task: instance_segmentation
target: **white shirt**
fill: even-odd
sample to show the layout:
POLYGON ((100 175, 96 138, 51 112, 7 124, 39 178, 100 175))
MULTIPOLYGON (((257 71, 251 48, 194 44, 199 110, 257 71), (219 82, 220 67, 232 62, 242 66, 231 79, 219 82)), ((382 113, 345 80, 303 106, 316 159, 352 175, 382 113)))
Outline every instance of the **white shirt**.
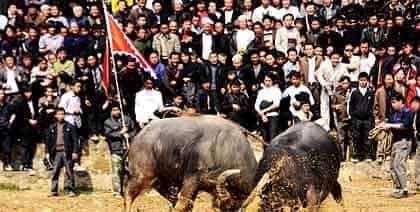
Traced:
MULTIPOLYGON (((261 102, 265 100, 266 101, 271 102, 277 107, 279 106, 282 95, 282 93, 280 89, 278 87, 272 86, 273 87, 265 88, 259 90, 256 101, 254 107, 257 112, 259 112, 261 111, 260 106, 261 102)), ((270 116, 277 116, 278 114, 278 112, 272 111, 274 112, 269 112, 265 115, 270 116)))
POLYGON ((357 82, 358 80, 358 76, 360 72, 360 57, 358 56, 353 55, 350 59, 349 64, 344 64, 347 70, 348 74, 348 75, 350 78, 351 82, 357 82), (353 71, 350 71, 351 70, 353 71))
POLYGON ((347 75, 348 77, 348 73, 344 66, 341 63, 337 64, 334 68, 330 60, 326 60, 321 63, 320 67, 316 73, 317 77, 318 80, 323 87, 328 90, 333 91, 329 89, 332 89, 336 87, 337 83, 341 77, 347 75))
POLYGON ((27 102, 29 109, 31 113, 31 118, 34 118, 35 114, 35 110, 33 105, 33 101, 32 100, 27 102))
POLYGON ((255 39, 255 35, 254 32, 248 29, 244 29, 246 30, 238 30, 236 36, 237 51, 238 50, 246 50, 249 44, 255 39))
POLYGON ((370 76, 370 72, 375 63, 376 58, 375 57, 371 52, 370 54, 369 52, 368 57, 362 56, 360 56, 360 72, 365 72, 369 74, 370 76))
POLYGON ((291 99, 291 103, 295 102, 296 101, 295 96, 300 93, 303 92, 308 93, 309 95, 309 100, 311 105, 315 104, 315 102, 311 92, 307 86, 306 88, 306 86, 302 84, 297 87, 293 86, 289 86, 284 92, 283 91, 282 98, 290 97, 291 99))
POLYGON ((231 20, 233 15, 233 10, 228 11, 226 10, 224 11, 225 19, 225 24, 228 24, 233 22, 233 20, 231 20))
POLYGON ((65 120, 66 121, 78 127, 81 127, 81 119, 80 115, 73 114, 78 110, 82 113, 80 96, 79 98, 73 91, 69 91, 69 92, 64 93, 61 97, 58 107, 64 108, 66 114, 64 118, 65 120))
POLYGON ((333 10, 333 4, 329 4, 331 5, 329 7, 325 7, 326 11, 326 19, 329 20, 333 17, 333 13, 332 8, 333 10))
POLYGON ((208 60, 208 58, 212 51, 212 36, 211 34, 203 33, 202 36, 202 55, 201 55, 203 59, 208 60))
POLYGON ((359 90, 363 96, 365 96, 367 91, 367 87, 364 88, 360 87, 359 86, 359 90))
POLYGON ((18 93, 19 91, 18 85, 16 81, 16 76, 17 74, 15 70, 10 69, 6 67, 7 75, 7 79, 6 83, 7 87, 6 93, 9 94, 18 93))
POLYGON ((293 86, 289 86, 283 93, 282 98, 290 97, 290 108, 289 108, 293 115, 296 115, 297 113, 297 112, 294 107, 293 104, 294 103, 297 101, 295 97, 302 92, 309 94, 309 100, 311 105, 315 104, 315 102, 311 92, 308 87, 305 86, 301 84, 297 87, 293 86))
POLYGON ((163 100, 162 96, 160 92, 155 90, 148 90, 144 89, 136 93, 135 102, 135 113, 136 121, 140 122, 145 123, 149 122, 150 119, 157 119, 159 118, 154 115, 154 112, 162 107, 163 107, 163 100))
POLYGON ((303 16, 300 13, 298 8, 294 6, 290 6, 290 7, 286 9, 287 8, 282 8, 274 12, 273 16, 277 19, 279 20, 283 20, 283 17, 287 14, 289 13, 293 15, 294 16, 294 20, 296 20, 296 18, 300 18, 303 16))
POLYGON ((258 22, 263 22, 263 18, 265 15, 272 16, 274 15, 277 9, 273 8, 275 7, 269 6, 266 8, 265 9, 262 5, 253 10, 254 11, 252 17, 252 21, 253 23, 258 22))
POLYGON ((311 83, 316 82, 315 73, 315 67, 316 65, 315 56, 311 56, 313 57, 308 57, 308 82, 311 83))

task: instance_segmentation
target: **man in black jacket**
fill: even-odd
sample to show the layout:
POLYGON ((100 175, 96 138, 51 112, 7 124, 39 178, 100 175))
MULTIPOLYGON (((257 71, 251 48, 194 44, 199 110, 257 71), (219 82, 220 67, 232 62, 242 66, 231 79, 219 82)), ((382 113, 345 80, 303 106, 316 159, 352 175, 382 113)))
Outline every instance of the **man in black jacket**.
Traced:
POLYGON ((374 93, 368 86, 368 74, 365 72, 361 72, 358 77, 358 86, 351 94, 349 104, 349 112, 351 119, 352 130, 353 138, 353 148, 352 161, 356 162, 363 159, 370 160, 372 159, 373 150, 372 149, 372 145, 368 138, 368 134, 372 127, 373 123, 372 115, 373 111, 374 93))
POLYGON ((35 174, 32 169, 32 162, 36 149, 36 142, 38 130, 38 120, 37 122, 38 110, 37 105, 34 101, 32 97, 32 89, 28 86, 23 86, 22 89, 22 93, 17 99, 15 104, 16 116, 16 121, 14 126, 16 135, 16 139, 19 144, 21 148, 20 154, 20 158, 22 165, 22 171, 29 171, 30 176, 35 174))
POLYGON ((210 90, 211 84, 210 80, 206 77, 202 77, 201 82, 201 89, 197 92, 196 96, 195 100, 196 98, 195 106, 198 112, 202 114, 219 114, 220 110, 220 105, 219 100, 215 94, 210 90))
POLYGON ((234 80, 231 84, 231 91, 227 93, 224 97, 223 103, 222 106, 222 112, 226 114, 228 119, 229 119, 235 122, 244 127, 248 127, 248 122, 249 108, 250 110, 248 97, 240 91, 242 83, 238 80, 234 80))
POLYGON ((52 174, 52 183, 51 192, 50 196, 58 196, 58 184, 59 176, 61 168, 65 167, 65 173, 69 181, 69 196, 72 197, 76 196, 75 189, 75 180, 74 176, 73 167, 74 161, 78 159, 79 145, 78 141, 79 139, 76 127, 72 125, 64 120, 65 110, 62 108, 58 108, 55 114, 56 122, 50 126, 46 136, 46 153, 47 158, 53 159, 53 164, 54 166, 52 174))
POLYGON ((11 158, 11 149, 12 145, 11 141, 12 141, 10 130, 10 128, 13 123, 15 119, 15 114, 14 114, 12 105, 7 102, 7 97, 4 89, 0 89, 0 135, 2 139, 0 144, 1 148, 3 166, 3 170, 8 171, 12 171, 12 167, 10 166, 11 158))

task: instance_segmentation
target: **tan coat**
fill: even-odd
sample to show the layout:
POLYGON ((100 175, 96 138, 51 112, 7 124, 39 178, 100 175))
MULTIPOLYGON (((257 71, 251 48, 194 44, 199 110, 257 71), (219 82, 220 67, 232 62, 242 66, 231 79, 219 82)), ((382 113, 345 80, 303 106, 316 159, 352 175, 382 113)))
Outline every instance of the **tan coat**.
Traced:
POLYGON ((386 115, 386 101, 387 95, 384 86, 382 86, 376 91, 375 95, 373 113, 374 111, 374 117, 376 121, 382 122, 387 118, 386 115))
POLYGON ((344 121, 348 119, 347 107, 348 99, 350 96, 350 90, 345 90, 338 86, 331 100, 331 106, 337 117, 337 121, 340 122, 344 121))
MULTIPOLYGON (((306 56, 299 58, 299 65, 300 71, 302 75, 302 79, 304 84, 307 85, 308 81, 309 65, 308 57, 306 56)), ((315 71, 318 70, 323 60, 321 56, 315 56, 315 71)))
POLYGON ((167 59, 172 52, 180 52, 181 50, 180 41, 177 35, 170 33, 166 35, 161 34, 163 33, 159 33, 154 36, 152 45, 154 50, 158 52, 161 57, 167 59))

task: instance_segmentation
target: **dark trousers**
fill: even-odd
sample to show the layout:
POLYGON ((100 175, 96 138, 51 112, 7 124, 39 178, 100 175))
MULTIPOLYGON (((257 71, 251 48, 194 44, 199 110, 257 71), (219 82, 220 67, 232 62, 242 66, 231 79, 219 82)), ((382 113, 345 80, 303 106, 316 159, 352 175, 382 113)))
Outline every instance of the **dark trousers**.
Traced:
POLYGON ((73 169, 73 163, 72 159, 63 152, 59 151, 61 152, 57 152, 54 158, 54 166, 52 174, 52 181, 51 192, 58 192, 58 184, 61 168, 65 167, 65 171, 66 179, 67 177, 69 183, 65 186, 68 186, 69 191, 75 192, 75 181, 73 169))
POLYGON ((373 152, 372 143, 368 138, 369 131, 372 129, 372 121, 370 120, 362 120, 354 118, 352 120, 352 126, 353 148, 353 158, 362 159, 369 158, 373 158, 373 152))
POLYGON ((345 161, 347 157, 347 149, 350 147, 351 143, 351 138, 350 123, 349 125, 348 121, 340 121, 338 122, 337 123, 337 128, 341 150, 342 156, 342 160, 345 161))
POLYGON ((32 170, 33 164, 33 159, 35 155, 36 149, 36 143, 34 139, 34 138, 25 136, 20 139, 20 159, 22 164, 24 168, 31 168, 32 170))
POLYGON ((2 156, 2 161, 4 165, 9 165, 11 161, 11 152, 12 146, 10 132, 7 130, 3 130, 0 130, 1 151, 3 158, 2 156))
POLYGON ((320 83, 316 82, 314 83, 308 83, 308 86, 309 90, 310 90, 315 102, 311 107, 311 110, 314 116, 314 119, 316 119, 320 118, 320 101, 321 91, 321 87, 320 83))
POLYGON ((264 140, 269 143, 270 141, 271 143, 272 139, 276 137, 279 133, 279 117, 277 116, 267 116, 268 120, 266 123, 262 123, 264 132, 263 133, 264 140))
POLYGON ((88 125, 87 125, 89 129, 89 135, 98 135, 102 133, 103 131, 103 125, 104 121, 103 116, 103 112, 100 105, 96 105, 96 103, 92 103, 93 105, 86 112, 86 120, 88 125))

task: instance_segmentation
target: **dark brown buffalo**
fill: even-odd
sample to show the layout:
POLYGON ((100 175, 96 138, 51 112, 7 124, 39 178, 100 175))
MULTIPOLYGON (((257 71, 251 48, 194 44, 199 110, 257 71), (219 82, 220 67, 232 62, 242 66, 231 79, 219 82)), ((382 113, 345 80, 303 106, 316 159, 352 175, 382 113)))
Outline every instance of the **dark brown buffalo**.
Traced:
POLYGON ((230 121, 213 116, 199 116, 197 117, 185 117, 165 119, 153 121, 134 138, 128 153, 128 164, 127 173, 128 177, 125 188, 125 210, 129 212, 136 197, 148 189, 154 188, 175 205, 174 211, 190 211, 199 189, 213 194, 215 207, 225 211, 238 208, 255 186, 254 178, 257 167, 257 163, 246 137, 240 127, 230 121))
POLYGON ((280 211, 284 208, 296 210, 302 206, 309 207, 310 211, 318 211, 321 203, 331 193, 337 202, 342 200, 341 187, 337 180, 338 179, 340 163, 340 153, 336 144, 329 139, 327 132, 318 125, 310 122, 304 122, 295 125, 276 137, 266 149, 260 162, 255 179, 260 181, 243 206, 246 211, 280 211))

